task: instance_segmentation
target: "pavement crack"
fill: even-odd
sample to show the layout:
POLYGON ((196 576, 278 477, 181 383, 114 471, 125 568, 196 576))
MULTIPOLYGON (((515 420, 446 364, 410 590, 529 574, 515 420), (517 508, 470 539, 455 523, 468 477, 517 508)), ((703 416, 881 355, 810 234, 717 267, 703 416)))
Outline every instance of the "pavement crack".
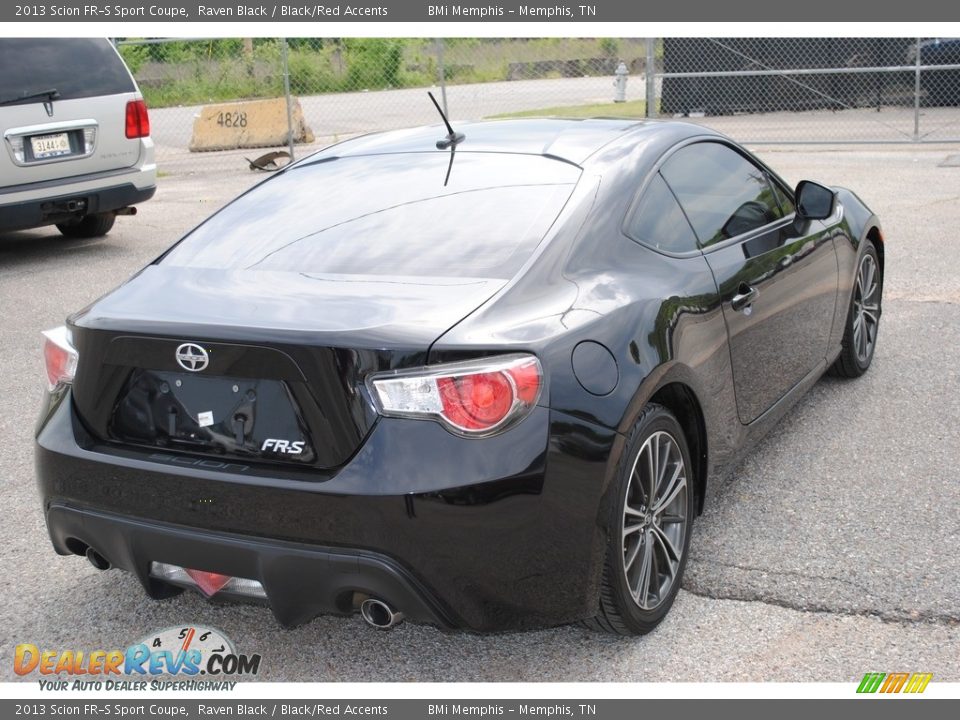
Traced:
POLYGON ((875 594, 866 586, 849 579, 830 575, 817 575, 791 570, 774 570, 769 568, 731 563, 719 560, 691 557, 689 561, 741 570, 747 572, 755 572, 778 576, 787 576, 810 580, 832 581, 852 587, 872 596, 875 594))
MULTIPOLYGON (((701 586, 709 583, 699 582, 688 575, 681 588, 694 595, 708 599, 756 602, 804 612, 849 616, 875 618, 884 622, 903 625, 931 624, 951 627, 960 626, 960 614, 941 613, 896 607, 888 609, 858 608, 845 608, 807 601, 793 601, 780 597, 773 596, 755 589, 738 589, 722 591, 709 590, 701 586)), ((805 580, 841 583, 871 597, 876 596, 868 587, 846 578, 829 575, 819 575, 790 570, 778 570, 717 560, 690 557, 692 563, 738 570, 748 573, 760 573, 775 577, 791 577, 805 580)))
POLYGON ((884 295, 884 302, 891 302, 917 304, 960 305, 960 300, 950 297, 919 297, 900 294, 892 294, 884 295))
POLYGON ((759 594, 745 591, 724 593, 708 591, 689 587, 685 582, 682 589, 692 595, 706 599, 725 601, 754 602, 802 612, 837 616, 858 617, 876 619, 886 623, 904 626, 935 625, 950 627, 960 627, 960 615, 953 615, 945 613, 931 613, 916 611, 910 611, 898 608, 887 611, 868 609, 844 609, 809 603, 794 603, 778 598, 764 597, 759 594))

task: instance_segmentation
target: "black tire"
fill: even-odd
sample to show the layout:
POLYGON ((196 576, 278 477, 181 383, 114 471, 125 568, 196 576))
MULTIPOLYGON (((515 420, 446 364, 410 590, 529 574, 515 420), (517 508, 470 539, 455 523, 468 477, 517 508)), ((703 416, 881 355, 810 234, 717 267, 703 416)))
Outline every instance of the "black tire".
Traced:
MULTIPOLYGON (((590 629, 626 636, 646 634, 655 628, 666 616, 679 590, 686 563, 695 510, 694 470, 682 427, 670 411, 658 404, 650 404, 643 411, 630 432, 617 472, 616 486, 607 505, 608 541, 597 615, 581 623, 590 629), (654 492, 654 501, 647 511, 648 486, 643 475, 649 475, 648 461, 655 444, 657 454, 667 447, 662 484, 654 492), (655 513, 658 498, 668 498, 672 486, 668 478, 676 469, 676 457, 682 460, 682 488, 671 502, 666 503, 660 516, 655 513), (648 541, 652 560, 646 577, 657 577, 657 597, 653 598, 653 583, 643 592, 643 566, 648 541), (670 559, 666 542, 655 537, 657 533, 671 541, 670 546, 679 556, 675 564, 670 559), (644 518, 635 514, 641 500, 644 504, 639 507, 646 512, 644 518), (644 529, 627 534, 634 525, 642 525, 644 529), (645 599, 642 607, 638 598, 642 595, 645 599), (682 540, 676 532, 682 528, 682 540), (661 566, 673 573, 661 572, 661 566), (682 517, 682 526, 675 520, 682 517)), ((681 476, 676 476, 675 483, 680 486, 681 476)))
POLYGON ((115 213, 101 213, 103 214, 87 215, 78 221, 56 224, 57 229, 66 237, 71 238, 92 238, 106 235, 114 225, 116 217, 115 213))
POLYGON ((883 278, 876 249, 871 241, 865 241, 865 246, 857 265, 857 271, 845 326, 841 353, 829 370, 829 374, 837 377, 855 378, 864 374, 870 366, 875 350, 881 312, 883 278), (863 288, 865 265, 873 268, 875 284, 864 298, 863 288))

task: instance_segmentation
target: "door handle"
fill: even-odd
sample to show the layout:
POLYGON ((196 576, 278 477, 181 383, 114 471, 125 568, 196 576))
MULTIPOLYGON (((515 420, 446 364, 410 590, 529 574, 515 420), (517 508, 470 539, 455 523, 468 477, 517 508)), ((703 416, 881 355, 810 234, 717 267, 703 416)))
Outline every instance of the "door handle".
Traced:
POLYGON ((756 288, 749 286, 745 283, 741 283, 731 301, 731 306, 734 311, 748 311, 759 294, 756 288))

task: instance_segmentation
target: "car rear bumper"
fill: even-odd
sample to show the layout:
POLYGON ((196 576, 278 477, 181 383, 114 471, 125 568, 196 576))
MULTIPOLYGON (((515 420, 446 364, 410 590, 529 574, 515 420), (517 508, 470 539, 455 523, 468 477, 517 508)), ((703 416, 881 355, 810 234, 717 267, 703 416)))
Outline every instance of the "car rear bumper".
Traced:
POLYGON ((184 567, 211 568, 232 576, 259 580, 267 595, 270 607, 279 621, 286 626, 296 626, 320 614, 351 614, 354 591, 377 598, 387 598, 412 621, 451 628, 456 624, 452 617, 419 581, 389 557, 370 552, 240 536, 131 519, 101 512, 52 503, 47 512, 47 524, 55 550, 64 556, 83 548, 77 542, 94 549, 115 567, 135 574, 151 597, 164 597, 170 594, 168 586, 149 575, 151 562, 159 558, 164 562, 184 567))
POLYGON ((0 231, 10 231, 50 225, 83 215, 109 212, 140 203, 150 199, 156 192, 156 175, 155 166, 151 165, 129 171, 103 173, 54 182, 35 183, 28 186, 17 186, 0 190, 0 231))
POLYGON ((175 455, 112 453, 90 442, 71 407, 68 394, 44 423, 37 439, 37 476, 50 536, 59 554, 82 553, 91 546, 113 565, 136 574, 152 596, 163 596, 164 585, 148 576, 152 560, 261 581, 277 620, 291 626, 323 613, 351 613, 354 592, 374 596, 393 605, 413 621, 481 631, 529 628, 567 623, 595 614, 606 534, 597 521, 606 485, 607 459, 620 441, 616 433, 540 408, 511 431, 522 441, 540 435, 543 444, 529 456, 520 450, 472 455, 459 444, 470 441, 442 432, 414 445, 430 449, 418 454, 419 476, 430 479, 431 467, 448 474, 447 489, 407 492, 413 482, 399 461, 393 468, 368 466, 380 447, 397 448, 396 429, 435 432, 436 423, 408 420, 380 421, 359 453, 331 481, 309 482, 234 472, 239 466, 175 455), (356 493, 337 481, 360 471, 382 478, 379 488, 358 484, 356 493), (459 472, 450 474, 442 458, 457 451, 459 472), (502 469, 501 478, 489 481, 490 462, 502 469))

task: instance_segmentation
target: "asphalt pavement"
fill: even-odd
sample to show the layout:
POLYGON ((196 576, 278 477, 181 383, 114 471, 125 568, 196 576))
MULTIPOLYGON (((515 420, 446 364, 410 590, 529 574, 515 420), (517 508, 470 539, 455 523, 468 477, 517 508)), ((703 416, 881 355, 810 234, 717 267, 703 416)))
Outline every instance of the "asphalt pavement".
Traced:
POLYGON ((859 681, 866 671, 932 671, 936 680, 960 681, 960 378, 955 360, 960 343, 960 258, 954 237, 960 222, 960 168, 940 165, 958 146, 903 146, 880 148, 762 147, 759 154, 792 183, 805 178, 851 187, 881 216, 887 241, 884 311, 874 365, 859 381, 822 380, 731 475, 710 485, 705 514, 696 522, 684 587, 671 614, 656 632, 639 639, 612 638, 575 627, 483 636, 404 625, 388 633, 371 630, 358 619, 323 617, 295 630, 281 629, 265 608, 243 605, 215 606, 190 593, 162 603, 146 599, 135 579, 116 570, 100 574, 81 558, 57 556, 49 545, 34 484, 31 440, 42 387, 39 333, 122 282, 189 228, 257 178, 248 172, 163 176, 156 198, 141 206, 137 217, 122 217, 106 239, 66 242, 52 228, 0 236, 0 461, 3 513, 0 525, 0 574, 4 579, 0 609, 0 678, 12 679, 13 646, 27 641, 48 648, 120 648, 153 630, 189 623, 218 627, 243 651, 263 655, 262 680, 652 681, 771 680, 859 681))

